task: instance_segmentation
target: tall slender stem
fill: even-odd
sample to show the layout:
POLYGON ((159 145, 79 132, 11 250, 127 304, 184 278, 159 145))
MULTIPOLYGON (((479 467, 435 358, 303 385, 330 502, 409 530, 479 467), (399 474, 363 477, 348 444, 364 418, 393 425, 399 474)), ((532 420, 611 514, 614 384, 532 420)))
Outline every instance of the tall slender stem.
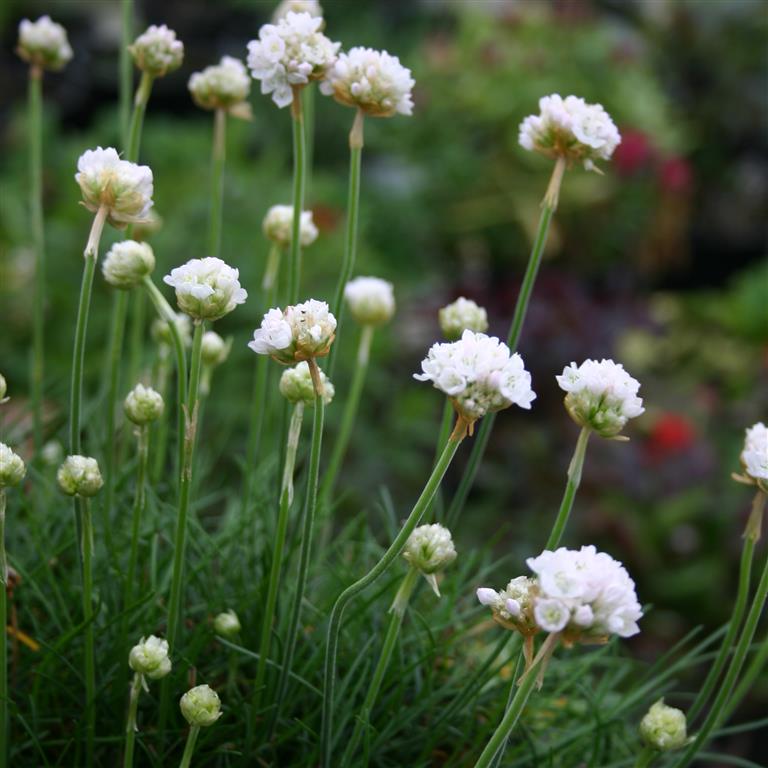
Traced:
POLYGON ((129 130, 125 146, 126 152, 126 159, 135 163, 139 161, 139 152, 146 108, 151 94, 154 78, 149 74, 143 71, 134 99, 134 105, 131 117, 129 130))
POLYGON ((226 124, 227 112, 220 108, 215 110, 214 119, 211 171, 211 197, 208 248, 208 255, 220 258, 221 252, 222 220, 224 185, 224 171, 226 155, 226 124))
POLYGON ((93 548, 93 531, 90 498, 81 498, 81 547, 82 569, 82 601, 83 619, 85 623, 84 673, 86 688, 86 766, 92 766, 94 761, 95 731, 95 651, 94 642, 95 638, 93 622, 93 572, 92 568, 93 548))
POLYGON ((199 732, 199 726, 191 726, 188 735, 183 755, 180 764, 180 768, 189 768, 199 732))
POLYGON ((8 764, 9 725, 8 716, 8 699, 9 695, 7 675, 7 566, 5 548, 5 527, 6 493, 4 488, 0 487, 0 768, 5 768, 8 764))
MULTIPOLYGON (((331 310, 337 320, 337 338, 340 330, 343 312, 343 294, 345 286, 351 277, 355 266, 358 234, 359 206, 362 150, 364 145, 364 113, 358 109, 355 116, 349 137, 350 155, 350 164, 345 241, 344 253, 341 270, 335 291, 331 310)), ((332 377, 334 369, 338 342, 331 349, 328 367, 328 375, 332 377)))
POLYGON ((375 703, 392 656, 402 623, 405 611, 420 574, 418 570, 411 567, 407 572, 399 588, 394 602, 390 610, 390 617, 380 656, 362 706, 360 713, 357 718, 353 732, 345 750, 341 763, 341 767, 348 765, 354 756, 358 744, 368 724, 371 712, 375 703))
POLYGON ((306 171, 306 140, 300 88, 294 88, 291 110, 293 143, 293 212, 292 233, 290 249, 289 280, 288 296, 290 305, 297 303, 299 298, 301 274, 301 251, 300 226, 304 203, 306 171))
MULTIPOLYGON (((155 486, 161 478, 166 461, 166 450, 168 439, 169 418, 165 410, 150 431, 150 439, 154 446, 154 457, 150 474, 150 483, 155 486)), ((156 373, 154 377, 153 386, 161 395, 164 402, 168 400, 169 351, 166 345, 162 343, 158 351, 158 355, 156 373)))
POLYGON ((130 688, 128 712, 126 723, 124 759, 123 762, 123 768, 132 768, 135 742, 135 736, 137 729, 137 708, 142 685, 142 675, 136 671, 130 688))
POLYGON ((263 696, 267 662, 269 656, 276 604, 280 581, 280 575, 291 506, 293 497, 293 478, 296 454, 301 430, 305 403, 299 402, 294 407, 288 435, 278 517, 265 606, 262 621, 257 671, 254 687, 254 714, 259 712, 263 696))
POLYGON ((119 60, 120 88, 119 94, 120 104, 120 131, 123 138, 123 144, 127 147, 128 140, 130 111, 130 105, 133 75, 131 56, 128 47, 133 41, 133 0, 121 0, 122 35, 119 60))
POLYGON ((591 433, 588 428, 583 427, 580 432, 574 452, 568 470, 566 487, 556 519, 544 549, 551 550, 557 549, 568 521, 577 491, 580 485, 587 444, 591 433))
MULTIPOLYGON (((565 160, 560 158, 556 162, 543 203, 537 231, 517 300, 507 338, 507 343, 512 353, 516 351, 527 312, 530 299, 546 244, 551 220, 556 209, 559 190, 565 168, 565 160)), ((487 415, 482 421, 467 464, 456 492, 450 505, 447 517, 449 527, 453 526, 461 513, 476 476, 478 469, 487 446, 496 416, 496 413, 487 415)))
POLYGON ((335 692, 337 651, 339 638, 344 611, 351 600, 377 580, 390 566, 403 549, 409 536, 419 523, 428 508, 443 477, 466 433, 467 425, 459 420, 439 460, 435 466, 420 496, 403 526, 385 553, 366 575, 345 589, 336 600, 332 609, 327 629, 322 710, 321 750, 322 766, 329 768, 332 764, 334 696, 335 692))
POLYGON ((317 388, 319 374, 315 360, 311 358, 308 362, 316 388, 314 405, 312 437, 307 482, 307 487, 303 510, 303 525, 297 579, 290 610, 290 615, 284 653, 278 682, 272 728, 277 724, 286 694, 298 637, 302 603, 304 599, 312 547, 312 542, 317 504, 318 486, 324 417, 324 403, 322 394, 317 388))
POLYGON ((639 754, 633 768, 649 768, 659 755, 659 752, 645 745, 639 754))
POLYGON ((136 427, 137 445, 137 461, 136 484, 132 516, 131 539, 128 564, 125 577, 123 606, 124 616, 123 622, 126 627, 128 616, 127 612, 132 602, 136 583, 136 575, 138 559, 138 551, 142 517, 146 506, 146 480, 149 445, 149 427, 145 425, 136 427))
POLYGON ((35 265, 34 309, 33 326, 33 353, 31 387, 31 402, 33 414, 33 432, 35 454, 39 453, 43 442, 43 423, 42 402, 44 383, 44 345, 46 264, 43 211, 42 166, 42 86, 43 72, 42 68, 32 65, 29 72, 28 109, 30 152, 30 209, 35 265))
POLYGON ((372 325, 364 325, 361 332, 355 367, 341 422, 328 465, 324 472, 323 480, 320 491, 321 506, 325 509, 330 501, 347 449, 356 418, 361 395, 367 372, 374 329, 372 325))

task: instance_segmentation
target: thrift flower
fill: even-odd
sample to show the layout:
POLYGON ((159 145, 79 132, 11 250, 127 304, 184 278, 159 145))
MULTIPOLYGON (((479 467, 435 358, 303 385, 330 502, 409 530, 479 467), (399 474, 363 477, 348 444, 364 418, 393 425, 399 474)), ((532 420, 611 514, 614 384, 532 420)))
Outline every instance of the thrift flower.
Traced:
MULTIPOLYGON (((292 239, 293 213, 293 205, 274 205, 267 211, 262 226, 265 237, 279 246, 285 248, 289 247, 292 239)), ((318 230, 313 221, 312 211, 303 211, 300 217, 300 242, 303 247, 311 245, 318 238, 318 230)))
POLYGON ((440 327, 446 339, 452 341, 459 339, 464 331, 485 332, 488 328, 488 320, 486 310, 478 305, 472 300, 460 297, 453 302, 440 309, 438 315, 440 327))
POLYGON ((73 57, 73 53, 63 26, 52 21, 48 15, 44 15, 35 22, 25 19, 20 22, 17 52, 22 59, 34 66, 54 71, 62 69, 73 57))
POLYGON ((234 109, 236 114, 248 112, 248 106, 243 104, 250 94, 250 81, 245 67, 240 60, 229 56, 224 56, 218 65, 207 66, 202 72, 193 73, 188 82, 188 87, 194 101, 199 107, 209 110, 222 109, 230 111, 234 109))
POLYGON ((73 496, 90 497, 95 496, 104 484, 97 461, 93 458, 80 455, 70 455, 64 460, 57 473, 57 480, 62 491, 67 495, 73 496))
POLYGON ((232 311, 237 305, 245 302, 248 293, 239 285, 239 271, 229 266, 218 257, 208 257, 201 259, 192 259, 182 266, 175 268, 163 278, 165 283, 175 288, 178 307, 195 320, 217 320, 232 311))
POLYGON ((620 364, 608 359, 599 362, 588 359, 578 367, 574 362, 565 368, 562 375, 556 377, 558 384, 567 394, 565 398, 565 406, 572 419, 581 426, 592 430, 603 437, 612 438, 619 434, 629 419, 639 416, 644 412, 641 398, 637 396, 641 384, 629 375, 620 364))
POLYGON ((163 24, 162 26, 151 25, 144 33, 140 35, 128 49, 132 56, 137 67, 153 77, 161 77, 181 67, 184 55, 184 46, 182 42, 177 40, 175 31, 163 24))
POLYGON ((411 115, 413 107, 412 90, 415 84, 410 70, 402 65, 397 57, 385 52, 362 47, 354 47, 347 53, 342 53, 328 71, 325 79, 320 85, 321 92, 326 95, 332 95, 338 103, 357 108, 368 116, 375 117, 391 117, 396 114, 411 115))
POLYGON ((336 319, 330 311, 327 303, 312 299, 294 306, 288 306, 284 311, 277 308, 270 309, 264 316, 260 328, 255 330, 253 339, 248 345, 255 353, 269 355, 278 362, 288 364, 324 356, 328 354, 335 335, 336 319))
POLYGON ((282 0, 274 12, 272 17, 273 23, 277 23, 290 12, 297 13, 307 13, 314 17, 322 17, 323 13, 322 8, 318 0, 282 0))
POLYGON ((6 397, 7 391, 7 384, 4 376, 0 373, 0 404, 5 402, 10 398, 6 397))
POLYGON ((540 114, 526 117, 519 127, 519 142, 523 148, 540 153, 555 159, 563 157, 569 163, 582 162, 586 170, 596 170, 594 162, 598 160, 609 160, 621 140, 619 132, 609 115, 600 104, 587 104, 581 97, 569 96, 564 99, 556 94, 539 99, 540 114))
POLYGON ((220 335, 213 331, 208 331, 204 333, 202 340, 201 355, 203 364, 209 367, 215 367, 225 362, 229 355, 231 347, 231 340, 225 341, 220 335))
POLYGON ((432 346, 422 364, 423 373, 413 375, 418 381, 432 381, 434 386, 446 394, 462 418, 471 423, 488 413, 500 410, 515 404, 527 410, 536 396, 531 387, 531 375, 525 370, 523 361, 519 354, 511 354, 507 346, 494 337, 465 330, 460 340, 450 343, 437 343, 432 346))
POLYGON ((457 555, 450 531, 445 527, 439 524, 429 524, 417 527, 409 537, 402 554, 405 560, 413 567, 419 570, 426 579, 437 596, 440 596, 437 581, 435 574, 449 565, 455 560, 457 555))
POLYGON ((768 494, 768 428, 761 422, 754 425, 746 430, 744 446, 740 458, 744 470, 745 480, 750 483, 755 483, 768 494))
POLYGON ((124 410, 128 419, 138 426, 144 426, 156 420, 162 415, 164 408, 164 403, 162 395, 150 387, 146 387, 138 383, 135 388, 128 394, 124 402, 124 410))
POLYGON ((374 277, 357 277, 346 284, 344 291, 344 297, 355 320, 362 325, 378 326, 388 322, 392 317, 395 311, 395 301, 393 291, 393 286, 390 282, 374 277))
POLYGON ((294 88, 299 88, 314 80, 321 80, 335 60, 341 44, 333 42, 322 33, 323 19, 306 13, 289 12, 275 24, 267 24, 261 27, 258 39, 248 43, 248 66, 254 79, 261 81, 261 94, 272 94, 272 99, 277 106, 282 108, 292 103, 294 88))
POLYGON ((114 287, 120 289, 130 289, 140 284, 144 277, 150 275, 155 267, 155 257, 152 249, 149 244, 132 240, 125 240, 114 244, 107 254, 102 265, 102 270, 105 280, 114 287))
MULTIPOLYGON (((305 360, 295 366, 288 368, 282 373, 279 384, 279 391, 290 403, 295 404, 302 402, 306 405, 313 406, 315 402, 315 392, 309 365, 305 360)), ((323 371, 319 371, 324 404, 328 405, 333 399, 335 392, 334 386, 323 371)))
POLYGON ((106 206, 109 210, 108 218, 111 224, 119 229, 130 223, 140 222, 148 218, 153 202, 153 176, 150 168, 121 159, 115 149, 98 147, 94 150, 87 150, 78 160, 78 173, 74 176, 81 189, 84 206, 93 212, 97 212, 101 206, 106 206))
POLYGON ((207 685, 198 685, 185 693, 180 699, 180 708, 183 716, 191 726, 204 727, 210 726, 218 720, 221 715, 221 702, 216 692, 207 685))
POLYGON ((22 459, 6 444, 0 442, 0 489, 17 485, 22 481, 26 473, 26 468, 22 459))
POLYGON ((661 751, 671 751, 680 749, 688 744, 686 715, 682 710, 665 705, 663 697, 652 705, 640 722, 640 733, 647 745, 654 749, 661 751))
POLYGON ((241 628, 240 622, 238 617, 234 610, 229 610, 219 613, 214 619, 214 628, 217 634, 226 637, 232 637, 238 634, 241 628))
POLYGON ((133 647, 129 654, 129 666, 136 672, 153 680, 163 678, 171 671, 172 665, 169 655, 169 646, 167 640, 152 635, 147 638, 142 637, 138 644, 133 647))

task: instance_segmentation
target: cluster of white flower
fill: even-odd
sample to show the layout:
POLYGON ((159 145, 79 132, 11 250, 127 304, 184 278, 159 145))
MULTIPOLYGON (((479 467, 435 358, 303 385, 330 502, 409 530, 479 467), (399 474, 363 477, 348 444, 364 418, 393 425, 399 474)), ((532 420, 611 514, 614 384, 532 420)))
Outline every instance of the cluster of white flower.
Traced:
POLYGON ((413 375, 419 381, 432 381, 434 386, 450 397, 456 409, 467 422, 473 422, 488 413, 500 410, 515 404, 527 410, 536 396, 531 387, 531 376, 525 369, 523 361, 519 354, 510 354, 509 348, 494 337, 465 330, 460 340, 450 343, 436 343, 430 348, 427 358, 422 361, 423 373, 413 375))
POLYGON ((487 588, 478 589, 477 595, 480 602, 491 607, 499 621, 528 635, 539 630, 549 633, 562 633, 565 642, 600 641, 611 635, 630 637, 639 632, 637 622, 642 616, 642 610, 637 598, 635 585, 623 565, 607 554, 597 551, 594 546, 586 546, 577 551, 560 548, 555 551, 547 550, 537 557, 527 559, 527 565, 537 575, 535 579, 518 578, 513 580, 502 594, 487 588))
POLYGON ((105 280, 114 287, 120 289, 130 289, 140 284, 144 277, 150 275, 155 267, 155 258, 153 250, 149 244, 132 240, 124 240, 114 244, 107 254, 102 265, 102 270, 105 280))
POLYGON ((159 26, 151 25, 144 33, 140 35, 128 49, 132 56, 137 67, 153 77, 161 77, 179 68, 182 64, 184 53, 184 44, 176 38, 176 33, 164 24, 159 26))
POLYGON ((323 10, 318 0, 282 0, 275 10, 272 17, 273 22, 277 23, 289 13, 307 13, 314 17, 323 17, 323 10))
MULTIPOLYGON (((292 238, 293 218, 293 205, 274 205, 267 211, 262 226, 265 236, 277 245, 286 248, 290 246, 292 238)), ((303 247, 311 245, 318 238, 318 230, 313 221, 312 211, 302 211, 300 218, 300 242, 303 247)))
POLYGON ((26 468, 22 459, 6 444, 0 442, 0 489, 17 485, 24 477, 26 473, 26 468))
POLYGON ((283 311, 278 308, 270 309, 264 316, 260 327, 254 331, 253 339, 248 345, 255 353, 269 355, 279 363, 290 364, 327 355, 334 338, 337 323, 326 302, 311 299, 293 306, 289 306, 283 311))
POLYGON ((229 56, 223 56, 219 64, 206 67, 202 72, 193 73, 188 82, 188 87, 195 103, 202 108, 210 110, 219 109, 231 110, 239 105, 247 99, 250 91, 250 80, 245 67, 240 60, 229 56))
POLYGON ((290 105, 293 100, 293 87, 303 86, 313 80, 322 79, 335 60, 341 43, 334 43, 322 33, 323 19, 305 12, 299 13, 289 12, 275 24, 266 24, 261 27, 258 40, 252 40, 248 45, 248 66, 254 79, 261 81, 261 93, 271 94, 274 102, 280 108, 290 105))
POLYGON ((373 117, 390 117, 396 114, 411 115, 413 107, 412 92, 415 83, 410 70, 402 65, 397 57, 386 52, 363 47, 354 47, 347 53, 342 53, 328 71, 324 80, 320 85, 321 92, 326 95, 332 95, 338 102, 361 110, 367 115, 373 117))
POLYGON ((80 455, 69 455, 59 468, 57 474, 57 481, 63 493, 72 496, 91 497, 96 495, 103 485, 103 481, 97 459, 80 455))
POLYGON ((167 640, 152 635, 146 639, 142 637, 138 644, 133 647, 129 654, 129 665, 134 672, 153 680, 163 678, 171 671, 172 665, 169 655, 169 646, 167 640))
POLYGON ((35 66, 55 71, 61 69, 72 59, 73 53, 67 37, 66 30, 60 24, 53 22, 49 16, 44 15, 35 22, 25 19, 20 22, 17 52, 22 59, 35 66))
POLYGON ((180 700, 180 707, 183 717, 191 726, 200 727, 208 727, 217 721, 221 715, 221 704, 220 699, 216 692, 206 684, 196 686, 185 693, 180 700))
POLYGON ((596 160, 608 160, 622 140, 619 132, 609 115, 600 104, 588 104, 581 97, 569 96, 564 99, 557 94, 540 98, 540 114, 526 117, 520 125, 519 142, 523 148, 554 158, 562 157, 571 162, 582 161, 586 170, 592 170, 596 160))
POLYGON ((161 394, 152 388, 138 383, 128 394, 124 402, 124 411, 128 419, 138 426, 144 426, 156 420, 162 415, 164 408, 164 402, 161 394))
POLYGON ((562 375, 556 377, 559 387, 566 392, 565 405, 570 415, 578 425, 591 429, 603 437, 614 437, 620 433, 628 420, 641 415, 644 411, 641 398, 637 396, 641 384, 629 375, 620 364, 608 359, 599 362, 588 359, 578 367, 574 362, 565 368, 562 375))
POLYGON ((740 457, 746 475, 754 481, 768 487, 768 428, 761 422, 747 429, 743 450, 740 457))
MULTIPOLYGON (((282 373, 279 384, 279 392, 292 404, 303 403, 310 406, 314 405, 315 399, 315 392, 309 365, 305 360, 295 366, 288 368, 282 373)), ((328 405, 333 399, 335 392, 334 386, 323 371, 319 371, 324 404, 328 405)))
POLYGON ((195 320, 217 320, 232 311, 237 305, 245 302, 248 293, 239 284, 239 271, 229 266, 222 260, 216 257, 207 257, 202 259, 192 259, 182 266, 175 268, 163 278, 164 282, 174 288, 179 308, 195 320))
POLYGON ((662 697, 652 705, 641 721, 639 729, 642 737, 646 744, 653 749, 660 751, 672 751, 681 749, 689 743, 686 715, 682 710, 666 705, 662 697))
POLYGON ((457 555, 450 531, 439 523, 418 526, 409 536, 402 554, 406 561, 412 566, 427 575, 443 569, 455 559, 457 555))
POLYGON ((357 277, 346 284, 344 291, 344 297, 355 320, 362 325, 378 326, 388 322, 392 317, 395 311, 395 302, 392 283, 376 277, 357 277))
POLYGON ((75 177, 83 196, 83 203, 87 209, 95 213, 102 205, 109 209, 108 219, 116 228, 123 228, 129 223, 142 222, 148 218, 153 202, 153 174, 149 167, 122 160, 115 149, 98 147, 94 150, 88 150, 81 155, 77 163, 78 172, 75 177))
POLYGON ((466 330, 478 332, 485 332, 488 328, 487 312, 475 302, 464 297, 460 297, 453 302, 440 309, 438 313, 439 324, 446 339, 453 341, 461 337, 462 333, 466 330))

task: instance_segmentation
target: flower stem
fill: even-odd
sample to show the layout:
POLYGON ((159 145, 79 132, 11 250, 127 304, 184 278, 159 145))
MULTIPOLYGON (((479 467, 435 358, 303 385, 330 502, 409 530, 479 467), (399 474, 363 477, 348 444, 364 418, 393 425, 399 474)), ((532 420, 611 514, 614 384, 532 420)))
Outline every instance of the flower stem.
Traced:
POLYGON ((344 611, 351 600, 378 579, 389 567, 405 546, 408 538, 420 521, 428 508, 443 477, 466 433, 467 425, 457 422, 457 427, 452 434, 439 460, 435 466, 420 496, 403 526, 386 552, 366 575, 345 589, 335 601, 327 627, 322 712, 321 752, 323 768, 328 768, 332 765, 334 693, 336 673, 336 661, 339 638, 344 611))
POLYGON ((85 626, 84 673, 86 688, 86 766, 92 766, 94 761, 95 717, 95 664, 93 610, 93 601, 92 597, 93 587, 92 563, 93 551, 93 532, 91 506, 89 498, 81 498, 81 547, 82 569, 82 600, 83 618, 85 626))
POLYGON ((410 566, 399 588, 394 601, 390 609, 390 617, 381 653, 359 715, 356 720, 354 730, 345 750, 341 763, 341 767, 348 765, 354 756, 358 744, 368 724, 371 712, 377 698, 386 672, 389 666, 399 633, 406 608, 416 585, 420 574, 417 569, 410 566))
MULTIPOLYGON (((149 448, 149 427, 140 425, 136 430, 137 438, 137 463, 136 484, 132 517, 131 541, 124 590, 123 610, 124 614, 123 622, 124 628, 127 626, 128 612, 133 599, 137 570, 139 541, 142 517, 146 506, 146 484, 147 464, 149 448)), ((123 636, 127 635, 125 630, 123 636)))
POLYGON ((580 484, 587 445, 591 433, 590 429, 583 427, 580 432, 568 470, 566 487, 556 519, 545 547, 546 550, 553 550, 558 547, 569 518, 576 494, 580 484))
POLYGON ((143 72, 135 95, 133 111, 131 117, 129 130, 126 145, 126 159, 131 162, 138 162, 143 125, 146 109, 151 93, 154 79, 149 73, 143 72))
MULTIPOLYGON (((164 411, 150 431, 150 439, 154 446, 154 457, 150 474, 150 483, 155 486, 160 480, 165 466, 169 424, 168 414, 164 411)), ((168 353, 163 344, 157 363, 157 369, 153 385, 160 394, 165 402, 168 398, 168 384, 169 368, 168 353)))
MULTIPOLYGON (((316 390, 314 405, 313 424, 306 493, 303 511, 303 526, 298 569, 298 576, 291 606, 287 638, 278 682, 272 728, 277 724, 286 694, 297 643, 302 603, 304 599, 308 575, 312 541, 317 505, 319 472, 324 418, 324 402, 322 394, 316 390)), ((319 377, 315 360, 311 358, 308 362, 311 371, 315 371, 319 377)), ((318 380, 313 374, 313 382, 318 380)))
POLYGON ((39 453, 43 443, 43 423, 42 404, 44 381, 44 354, 45 296, 45 281, 46 267, 43 210, 42 169, 42 89, 43 69, 31 65, 29 73, 28 112, 30 148, 30 207, 33 244, 35 259, 34 315, 33 324, 33 356, 31 386, 31 402, 33 414, 33 432, 35 453, 39 453))
POLYGON ((659 752, 645 745, 639 754, 633 768, 649 768, 659 755, 659 752))
POLYGON ((364 113, 358 109, 355 116, 349 138, 350 154, 350 164, 345 245, 341 271, 338 280, 331 309, 337 320, 337 342, 331 349, 328 367, 328 375, 332 377, 334 368, 343 311, 343 295, 344 289, 352 274, 355 266, 358 234, 359 204, 361 176, 361 161, 364 142, 364 113))
POLYGON ((305 403, 300 402, 295 405, 291 419, 286 448, 284 470, 276 532, 265 605, 262 622, 257 671, 254 687, 254 714, 259 712, 263 696, 267 662, 269 654, 273 629, 274 616, 279 588, 281 568, 291 506, 293 498, 293 478, 296 454, 301 430, 305 403))
POLYGON ((119 95, 120 103, 120 131, 124 139, 123 144, 127 147, 129 130, 130 108, 133 75, 132 60, 128 47, 133 41, 133 0, 121 0, 122 36, 119 61, 120 87, 119 95))
POLYGON ((187 739, 184 752, 180 764, 180 768, 189 768, 193 752, 199 732, 199 726, 190 726, 190 728, 187 739))
POLYGON ((137 729, 137 708, 142 685, 142 675, 136 671, 130 688, 128 714, 126 724, 125 738, 126 738, 123 764, 123 768, 132 768, 135 742, 135 736, 137 729))
POLYGON ((8 755, 9 733, 8 706, 7 653, 7 566, 5 548, 5 525, 6 493, 4 488, 0 487, 0 768, 6 768, 8 755))
MULTIPOLYGON (((551 220, 557 205, 557 195, 565 167, 565 162, 562 158, 557 160, 542 207, 537 231, 517 300, 507 338, 507 344, 512 352, 516 352, 530 299, 546 244, 551 220)), ((447 518, 449 528, 454 526, 463 509, 472 486, 488 443, 496 416, 494 412, 483 419, 474 442, 472 451, 457 490, 449 507, 447 518)))
POLYGON ((336 481, 346 453, 356 417, 368 367, 370 351, 374 330, 372 325, 364 325, 361 331, 355 367, 341 422, 329 463, 325 471, 320 490, 321 508, 326 509, 333 493, 336 481))
POLYGON ((301 246, 300 231, 301 215, 304 205, 306 166, 306 140, 300 88, 294 88, 291 108, 293 141, 293 212, 292 233, 290 249, 289 282, 288 296, 290 305, 298 302, 300 288, 301 268, 301 246))
POLYGON ((225 110, 220 108, 215 110, 214 117, 211 183, 211 199, 208 248, 208 255, 220 257, 221 252, 222 220, 224 185, 224 170, 226 155, 226 123, 227 115, 225 110))

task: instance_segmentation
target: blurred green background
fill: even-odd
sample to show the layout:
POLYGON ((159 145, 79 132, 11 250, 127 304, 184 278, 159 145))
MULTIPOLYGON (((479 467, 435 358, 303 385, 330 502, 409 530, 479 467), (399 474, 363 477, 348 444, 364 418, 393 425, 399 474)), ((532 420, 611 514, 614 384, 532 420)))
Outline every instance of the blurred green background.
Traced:
MULTIPOLYGON (((629 427, 630 444, 593 440, 566 545, 594 542, 625 562, 638 583, 641 600, 654 606, 632 651, 651 658, 698 623, 711 630, 729 616, 750 492, 732 482, 745 427, 768 417, 768 263, 766 255, 768 135, 767 4, 759 0, 443 0, 324 0, 327 34, 347 47, 358 44, 387 49, 412 69, 416 82, 414 117, 367 122, 364 154, 360 246, 357 271, 393 281, 400 309, 393 324, 378 333, 362 411, 340 484, 346 491, 340 515, 358 513, 381 486, 388 486, 400 510, 419 493, 433 454, 442 402, 437 392, 411 380, 427 347, 439 337, 436 309, 462 294, 488 307, 492 333, 505 336, 551 165, 517 146, 517 126, 547 93, 575 94, 605 104, 624 139, 602 177, 573 168, 568 174, 520 346, 538 396, 531 413, 513 409, 499 417, 491 445, 455 537, 460 551, 489 543, 519 560, 539 549, 557 508, 577 430, 567 417, 554 376, 570 361, 614 356, 640 381, 648 412, 629 427)), ((67 27, 76 57, 61 74, 45 75, 45 200, 49 285, 46 385, 51 437, 63 426, 83 246, 90 222, 73 179, 77 157, 88 147, 119 145, 117 101, 118 2, 9 1, 0 8, 0 367, 15 398, 3 429, 22 440, 30 426, 25 409, 31 333, 32 262, 27 207, 26 68, 13 54, 18 19, 47 13, 67 27)), ((226 54, 245 58, 245 46, 271 14, 274 3, 247 0, 137 2, 140 24, 168 23, 187 46, 183 68, 156 83, 145 123, 142 157, 155 174, 155 204, 164 226, 151 238, 158 260, 158 277, 188 258, 204 256, 212 118, 193 106, 185 85, 189 75, 226 54)), ((229 120, 223 259, 237 267, 253 299, 216 325, 219 333, 235 337, 232 356, 216 375, 202 430, 211 469, 202 481, 210 492, 212 521, 222 498, 237 492, 255 358, 245 346, 263 311, 258 287, 268 248, 259 227, 269 205, 290 201, 290 117, 254 88, 252 123, 229 120)), ((322 236, 305 254, 302 295, 329 299, 340 266, 346 193, 347 142, 352 112, 317 94, 313 173, 307 197, 322 236)), ((98 278, 89 333, 87 395, 101 392, 111 292, 98 278)), ((348 325, 336 378, 337 396, 344 397, 356 339, 348 325)), ((768 683, 764 678, 750 705, 755 713, 766 710, 768 683)), ((749 735, 733 735, 732 753, 747 753, 749 735)), ((467 449, 447 479, 447 495, 456 484, 467 449)), ((339 413, 329 408, 331 441, 339 413)), ((110 230, 102 251, 120 235, 110 230)))

